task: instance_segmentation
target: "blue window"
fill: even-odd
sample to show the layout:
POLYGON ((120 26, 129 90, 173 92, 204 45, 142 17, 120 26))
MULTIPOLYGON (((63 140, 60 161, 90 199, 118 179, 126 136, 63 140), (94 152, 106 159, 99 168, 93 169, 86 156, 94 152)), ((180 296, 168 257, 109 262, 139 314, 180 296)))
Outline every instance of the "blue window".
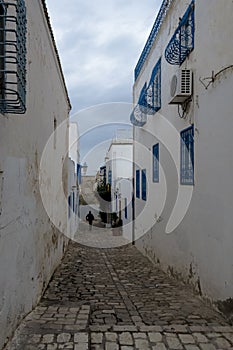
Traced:
POLYGON ((142 172, 141 182, 142 184, 142 200, 145 200, 146 202, 147 198, 147 185, 146 181, 147 183, 146 173, 146 169, 143 169, 142 172))
POLYGON ((193 0, 180 22, 165 51, 165 57, 168 63, 175 65, 181 65, 185 60, 194 48, 194 43, 195 21, 195 16, 194 12, 195 8, 195 4, 193 0))
POLYGON ((3 113, 22 114, 26 112, 26 20, 26 9, 24 0, 10 0, 6 2, 0 0, 0 112, 3 113))
POLYGON ((140 170, 136 170, 136 198, 140 198, 140 170))
POLYGON ((161 107, 161 59, 159 59, 154 68, 152 72, 152 73, 149 85, 147 89, 147 113, 149 114, 153 114, 158 111, 161 107))
POLYGON ((194 183, 194 127, 192 124, 192 126, 186 129, 181 132, 181 159, 180 178, 181 184, 186 185, 193 185, 194 183))
POLYGON ((158 183, 159 181, 159 143, 153 146, 153 181, 154 183, 158 183))
POLYGON ((111 186, 112 182, 112 172, 113 171, 109 170, 108 175, 108 184, 110 184, 111 186))
POLYGON ((77 172, 78 184, 81 184, 81 165, 79 164, 77 164, 77 172))

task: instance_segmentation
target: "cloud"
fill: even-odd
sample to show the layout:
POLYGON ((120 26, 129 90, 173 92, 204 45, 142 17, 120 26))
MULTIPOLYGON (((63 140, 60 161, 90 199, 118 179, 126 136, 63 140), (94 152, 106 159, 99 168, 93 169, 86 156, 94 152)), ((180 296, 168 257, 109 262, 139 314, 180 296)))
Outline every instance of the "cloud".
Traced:
POLYGON ((114 136, 116 128, 122 127, 129 128, 129 118, 132 108, 132 89, 134 77, 134 69, 151 29, 162 0, 107 0, 70 0, 66 2, 59 0, 47 0, 48 7, 68 89, 73 108, 71 120, 78 122, 80 135, 81 157, 82 162, 87 161, 89 165, 89 172, 94 173, 103 161, 110 141, 114 136))
POLYGON ((133 72, 134 68, 148 36, 156 16, 161 0, 148 0, 144 2, 140 0, 107 0, 87 0, 83 1, 79 0, 71 0, 66 4, 60 0, 47 0, 47 2, 56 40, 60 55, 65 76, 74 111, 100 103, 125 101, 130 102, 132 98, 133 72))

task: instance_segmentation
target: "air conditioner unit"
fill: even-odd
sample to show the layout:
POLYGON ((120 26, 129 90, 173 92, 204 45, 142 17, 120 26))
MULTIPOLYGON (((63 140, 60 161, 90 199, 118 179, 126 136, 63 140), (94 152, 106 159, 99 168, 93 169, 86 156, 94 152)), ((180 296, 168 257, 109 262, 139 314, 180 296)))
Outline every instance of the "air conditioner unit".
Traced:
POLYGON ((192 71, 189 69, 179 69, 173 77, 172 76, 170 91, 171 99, 169 103, 170 104, 181 104, 187 100, 192 94, 192 90, 193 78, 192 71))

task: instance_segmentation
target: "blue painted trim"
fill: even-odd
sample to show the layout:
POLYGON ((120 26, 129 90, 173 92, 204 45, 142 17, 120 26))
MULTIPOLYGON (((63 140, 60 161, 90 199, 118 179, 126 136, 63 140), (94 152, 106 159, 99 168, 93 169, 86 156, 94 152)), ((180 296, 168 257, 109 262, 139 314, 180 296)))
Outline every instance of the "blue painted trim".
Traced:
POLYGON ((180 134, 180 184, 183 185, 194 185, 194 124, 186 129, 182 130, 180 134))
POLYGON ((153 69, 149 85, 146 91, 147 107, 147 114, 153 115, 154 114, 161 109, 161 58, 160 58, 153 69))
POLYGON ((154 145, 153 148, 152 152, 153 152, 153 182, 155 183, 159 183, 159 143, 158 143, 154 145))
POLYGON ((139 127, 141 127, 145 125, 147 121, 147 102, 146 95, 147 83, 145 83, 140 93, 139 99, 138 102, 130 116, 130 120, 133 125, 139 127))
POLYGON ((136 81, 143 67, 146 60, 155 41, 160 29, 169 9, 174 0, 164 0, 162 4, 154 24, 148 39, 145 45, 137 64, 135 70, 134 74, 135 76, 135 81, 136 81))
POLYGON ((136 198, 139 198, 140 200, 140 170, 136 170, 136 198))
POLYGON ((109 170, 108 173, 108 184, 112 185, 112 170, 109 170))
POLYGON ((26 112, 26 57, 27 53, 26 48, 26 41, 27 25, 25 1, 23 0, 11 0, 5 3, 3 0, 0 0, 0 4, 5 8, 5 13, 0 17, 4 17, 4 25, 0 30, 4 32, 4 40, 3 44, 4 48, 4 55, 0 56, 0 60, 3 61, 0 65, 0 76, 4 76, 1 86, 2 88, 2 93, 0 97, 0 113, 23 114, 26 112))
POLYGON ((178 27, 172 37, 165 51, 165 57, 168 63, 172 65, 181 65, 185 60, 194 48, 195 24, 195 4, 194 0, 193 0, 189 6, 183 17, 180 22, 178 27))
POLYGON ((143 169, 141 173, 142 173, 141 178, 142 195, 142 200, 146 201, 147 199, 147 182, 146 169, 143 169))

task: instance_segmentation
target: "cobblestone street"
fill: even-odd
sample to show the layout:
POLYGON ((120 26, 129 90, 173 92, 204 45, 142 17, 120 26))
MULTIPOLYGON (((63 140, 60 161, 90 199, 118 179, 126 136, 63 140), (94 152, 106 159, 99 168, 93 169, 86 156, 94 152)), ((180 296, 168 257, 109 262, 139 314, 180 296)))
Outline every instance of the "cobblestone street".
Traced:
POLYGON ((145 349, 158 350, 173 349, 198 350, 233 349, 233 327, 229 326, 223 317, 202 301, 200 297, 194 295, 190 289, 173 279, 167 276, 142 255, 131 245, 113 249, 100 249, 84 247, 76 243, 71 243, 61 265, 57 270, 46 292, 37 308, 26 318, 24 323, 20 326, 8 350, 47 350, 66 349, 85 350, 89 349, 98 350, 120 350, 145 349))

